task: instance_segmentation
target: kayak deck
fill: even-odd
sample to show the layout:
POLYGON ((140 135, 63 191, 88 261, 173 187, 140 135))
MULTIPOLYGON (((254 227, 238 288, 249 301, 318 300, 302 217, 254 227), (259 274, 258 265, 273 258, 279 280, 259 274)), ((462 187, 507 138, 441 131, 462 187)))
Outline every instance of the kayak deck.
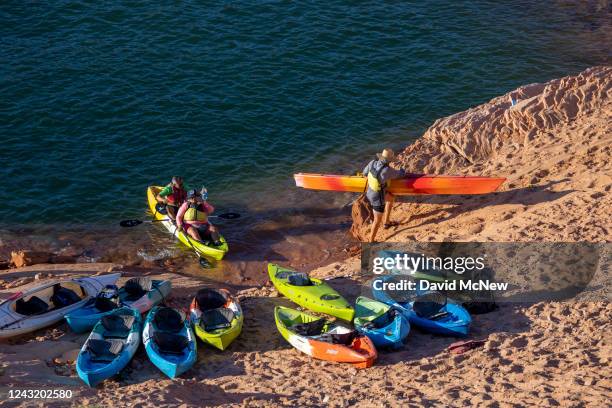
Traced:
MULTIPOLYGON (((495 192, 506 179, 474 176, 455 176, 439 175, 411 174, 404 178, 391 181, 388 192, 398 195, 416 195, 439 194, 444 195, 455 194, 460 195, 483 194, 495 192)), ((366 185, 366 178, 361 176, 354 176, 304 173, 298 173, 293 175, 297 187, 315 190, 346 192, 364 192, 366 185)))

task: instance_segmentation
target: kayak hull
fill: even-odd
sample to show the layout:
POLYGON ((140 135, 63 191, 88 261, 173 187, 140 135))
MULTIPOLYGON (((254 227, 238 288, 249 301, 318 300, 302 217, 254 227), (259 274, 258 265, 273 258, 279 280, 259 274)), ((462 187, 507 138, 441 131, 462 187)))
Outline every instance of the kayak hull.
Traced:
POLYGON ((270 280, 278 291, 280 293, 302 307, 306 308, 315 312, 322 313, 337 317, 348 322, 352 321, 354 316, 354 310, 346 300, 342 296, 323 281, 315 278, 309 278, 313 285, 306 286, 295 286, 289 283, 288 276, 299 272, 270 263, 268 266, 268 273, 270 280))
POLYGON ((68 280, 59 280, 44 284, 26 291, 15 294, 8 300, 0 306, 0 339, 9 338, 29 333, 34 331, 54 324, 62 320, 65 314, 75 311, 85 306, 90 299, 98 294, 105 286, 114 284, 121 275, 119 272, 114 274, 102 275, 93 277, 79 278, 68 280), (81 300, 73 304, 60 308, 54 308, 46 313, 29 316, 17 313, 16 308, 17 301, 21 299, 30 299, 34 296, 44 300, 48 303, 53 285, 58 283, 63 286, 70 287, 80 292, 81 300))
MULTIPOLYGON (((464 337, 468 335, 472 319, 468 311, 460 305, 449 300, 440 310, 440 312, 445 312, 449 315, 439 320, 433 320, 421 317, 414 311, 413 306, 414 302, 397 302, 388 294, 384 291, 378 290, 374 287, 374 281, 381 280, 391 279, 393 275, 385 275, 377 278, 372 281, 372 295, 374 299, 392 306, 402 313, 412 326, 416 326, 425 331, 434 334, 455 337, 464 337)), ((418 294, 424 294, 425 292, 418 294)))
MULTIPOLYGON (((159 280, 152 280, 153 288, 140 298, 134 301, 125 300, 126 296, 126 292, 122 287, 119 291, 119 296, 121 305, 138 310, 141 314, 145 313, 168 296, 171 290, 171 282, 167 280, 163 281, 159 280)), ((100 312, 92 302, 87 304, 83 307, 64 316, 72 331, 79 333, 84 333, 90 331, 101 318, 112 313, 114 311, 100 312)))
MULTIPOLYGON (((392 180, 388 189, 390 193, 397 195, 462 195, 485 194, 495 192, 506 179, 502 178, 495 178, 471 176, 456 176, 436 175, 414 174, 401 179, 392 180)), ((366 188, 366 178, 361 176, 334 175, 307 173, 294 174, 296 186, 313 190, 363 193, 366 188)))
POLYGON ((197 342, 189 319, 184 320, 182 329, 175 334, 187 339, 187 347, 180 353, 165 353, 160 350, 154 340, 155 333, 160 330, 156 325, 154 321, 156 313, 162 308, 157 306, 148 313, 144 326, 142 337, 146 352, 151 362, 167 376, 172 379, 176 378, 193 367, 197 359, 197 342))
POLYGON ((121 351, 116 358, 108 362, 98 362, 93 360, 90 353, 87 348, 87 344, 89 340, 105 340, 104 333, 104 328, 101 322, 97 323, 87 340, 81 349, 76 362, 77 374, 89 387, 94 387, 103 381, 119 373, 128 364, 135 354, 139 346, 141 337, 142 321, 140 313, 136 310, 128 308, 115 309, 112 314, 129 314, 134 316, 135 320, 126 338, 122 339, 123 347, 121 351))
POLYGON ((222 260, 229 249, 228 245, 224 237, 220 236, 221 245, 219 246, 206 245, 205 243, 198 241, 186 235, 185 231, 178 231, 174 222, 168 218, 168 216, 157 211, 156 207, 158 203, 156 199, 157 193, 163 188, 159 186, 149 186, 147 190, 147 198, 150 209, 156 220, 165 220, 158 222, 182 243, 186 246, 193 249, 198 255, 210 258, 216 260, 222 260))
POLYGON ((336 344, 324 341, 317 340, 315 336, 306 336, 300 335, 291 329, 292 325, 311 322, 320 319, 319 317, 312 315, 293 309, 277 306, 274 310, 276 325, 279 332, 285 340, 298 350, 317 359, 350 364, 357 368, 367 368, 372 366, 378 355, 375 346, 367 336, 361 335, 352 340, 351 345, 336 344))
POLYGON ((390 348, 397 349, 403 346, 404 342, 410 331, 410 324, 405 316, 401 313, 397 313, 390 322, 381 327, 369 327, 367 323, 371 323, 375 319, 380 317, 389 311, 391 307, 384 303, 364 297, 360 297, 356 300, 354 325, 357 331, 369 337, 377 348, 390 348))
POLYGON ((229 327, 221 328, 213 330, 207 330, 204 323, 202 321, 203 313, 194 297, 190 306, 190 319, 193 323, 195 335, 203 342, 216 348, 222 351, 228 348, 231 343, 239 336, 242 330, 244 320, 244 316, 239 301, 233 297, 227 289, 219 289, 215 290, 225 298, 226 303, 218 307, 227 309, 233 313, 233 317, 230 323, 229 327))

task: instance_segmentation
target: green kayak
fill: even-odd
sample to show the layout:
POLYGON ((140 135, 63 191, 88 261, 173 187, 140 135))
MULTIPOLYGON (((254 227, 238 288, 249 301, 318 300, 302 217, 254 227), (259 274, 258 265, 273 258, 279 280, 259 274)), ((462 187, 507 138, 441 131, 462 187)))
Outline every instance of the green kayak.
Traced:
POLYGON ((271 281, 280 293, 299 305, 312 311, 331 315, 350 322, 354 316, 354 310, 346 300, 337 292, 324 282, 318 279, 308 277, 306 273, 299 272, 273 264, 268 264, 268 273, 271 281))

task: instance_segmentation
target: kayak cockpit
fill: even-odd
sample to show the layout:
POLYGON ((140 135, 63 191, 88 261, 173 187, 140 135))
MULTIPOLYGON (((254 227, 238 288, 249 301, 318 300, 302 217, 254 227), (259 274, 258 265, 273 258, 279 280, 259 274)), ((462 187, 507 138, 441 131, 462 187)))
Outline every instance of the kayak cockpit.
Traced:
POLYGON ((18 298, 12 303, 11 308, 15 313, 26 316, 40 315, 55 310, 61 309, 79 302, 87 297, 87 292, 82 286, 74 282, 63 282, 50 285, 34 292, 26 294, 18 298))

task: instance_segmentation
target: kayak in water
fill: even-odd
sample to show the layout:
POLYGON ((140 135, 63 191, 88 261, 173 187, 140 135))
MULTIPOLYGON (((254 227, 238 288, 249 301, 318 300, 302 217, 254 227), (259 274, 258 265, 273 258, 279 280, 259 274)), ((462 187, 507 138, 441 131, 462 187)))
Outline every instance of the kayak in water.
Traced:
POLYGON ((140 344, 142 324, 141 315, 137 310, 128 308, 120 308, 105 316, 95 325, 90 335, 81 349, 77 359, 76 366, 79 377, 90 387, 94 387, 101 382, 119 373, 132 359, 140 344))
POLYGON ((191 324, 183 313, 173 308, 156 306, 148 314, 144 326, 142 337, 146 352, 151 362, 170 378, 175 378, 191 368, 197 360, 197 344, 191 324))
POLYGON ((163 187, 159 186, 149 186, 147 190, 147 196, 149 207, 155 218, 172 234, 180 240, 183 244, 192 249, 200 256, 208 257, 217 260, 221 260, 229 250, 228 244, 223 236, 219 236, 220 245, 215 246, 213 242, 207 241, 199 241, 189 236, 183 231, 178 229, 175 223, 166 213, 165 208, 159 204, 156 198, 157 194, 163 187))
POLYGON ((25 291, 16 293, 0 305, 0 339, 8 338, 28 333, 54 324, 62 320, 66 314, 81 308, 101 291, 105 286, 114 284, 121 275, 120 273, 50 282, 25 291))
POLYGON ((400 348, 410 332, 410 325, 407 319, 398 311, 387 304, 361 296, 356 299, 354 325, 359 332, 367 336, 372 340, 376 347, 381 347, 400 348))
POLYGON ((196 336, 206 343, 215 347, 220 350, 225 350, 238 336, 241 332, 244 319, 243 313, 240 305, 237 299, 233 298, 228 290, 224 289, 217 289, 205 288, 198 291, 190 306, 190 314, 194 327, 196 336))
MULTIPOLYGON (((412 174, 400 179, 391 180, 387 191, 395 195, 430 195, 434 194, 447 195, 462 195, 483 194, 495 192, 506 179, 502 178, 495 178, 471 176, 457 176, 412 174)), ((363 193, 366 188, 366 177, 360 176, 332 175, 308 173, 293 174, 297 186, 307 189, 343 192, 352 192, 363 193)))
POLYGON ((138 310, 141 314, 147 312, 154 306, 163 301, 169 294, 171 290, 171 282, 168 280, 153 280, 144 276, 143 278, 133 278, 127 281, 124 286, 118 289, 117 297, 116 301, 111 301, 107 297, 99 296, 89 301, 83 307, 65 315, 65 318, 72 330, 77 333, 82 333, 90 331, 97 322, 104 316, 112 313, 113 310, 123 306, 129 307, 138 310))
POLYGON ((290 308, 277 306, 274 311, 277 328, 280 333, 293 347, 306 354, 318 359, 352 364, 355 368, 366 368, 372 366, 377 357, 377 352, 375 346, 369 338, 348 327, 330 322, 322 318, 290 308))
POLYGON ((307 274, 300 272, 274 264, 270 263, 268 267, 269 278, 275 287, 280 293, 299 305, 312 311, 326 314, 337 317, 346 321, 351 322, 354 316, 354 310, 344 298, 327 284, 321 280, 309 277, 307 274))

